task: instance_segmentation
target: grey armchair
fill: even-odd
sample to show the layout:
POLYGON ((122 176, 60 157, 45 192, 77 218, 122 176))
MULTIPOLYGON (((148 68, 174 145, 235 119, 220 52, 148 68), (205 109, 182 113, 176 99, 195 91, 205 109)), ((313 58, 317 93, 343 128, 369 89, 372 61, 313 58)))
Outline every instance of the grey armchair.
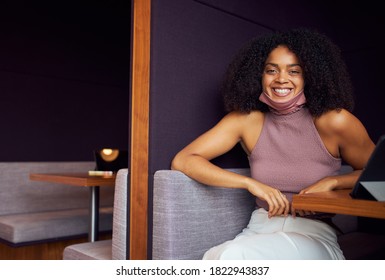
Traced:
MULTIPOLYGON (((255 199, 247 190, 223 188, 216 188, 200 184, 178 171, 166 170, 156 171, 154 178, 153 223, 153 236, 152 259, 201 259, 204 253, 211 247, 233 238, 247 225, 251 214, 255 207, 255 199)), ((244 174, 249 174, 249 169, 232 169, 232 171, 244 174)))

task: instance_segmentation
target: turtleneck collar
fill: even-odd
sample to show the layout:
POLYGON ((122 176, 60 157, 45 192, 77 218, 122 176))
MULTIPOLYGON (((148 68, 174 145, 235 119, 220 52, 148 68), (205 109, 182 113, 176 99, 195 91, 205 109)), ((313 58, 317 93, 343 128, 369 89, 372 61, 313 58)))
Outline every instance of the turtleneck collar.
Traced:
POLYGON ((269 95, 265 92, 262 92, 262 93, 259 98, 260 101, 268 105, 270 109, 274 114, 281 115, 292 113, 297 111, 301 108, 303 107, 306 102, 306 98, 304 94, 304 91, 302 90, 295 96, 291 99, 287 101, 283 102, 278 102, 271 99, 269 95))

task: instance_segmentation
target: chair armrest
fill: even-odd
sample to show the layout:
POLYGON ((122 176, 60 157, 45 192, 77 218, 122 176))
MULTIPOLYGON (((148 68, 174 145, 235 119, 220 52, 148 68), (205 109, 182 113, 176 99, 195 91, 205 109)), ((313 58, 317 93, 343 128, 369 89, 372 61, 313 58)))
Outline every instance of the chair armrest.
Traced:
POLYGON ((115 186, 114 202, 113 219, 113 225, 112 248, 112 260, 123 260, 127 259, 127 211, 128 177, 128 169, 120 169, 117 174, 115 186))
MULTIPOLYGON (((255 198, 248 191, 239 189, 211 187, 199 183, 178 171, 168 170, 159 170, 154 175, 153 214, 153 238, 152 259, 201 259, 204 253, 210 248, 223 242, 234 238, 248 224, 251 213, 255 208, 255 198)), ((249 169, 229 169, 232 171, 249 175, 249 169)))

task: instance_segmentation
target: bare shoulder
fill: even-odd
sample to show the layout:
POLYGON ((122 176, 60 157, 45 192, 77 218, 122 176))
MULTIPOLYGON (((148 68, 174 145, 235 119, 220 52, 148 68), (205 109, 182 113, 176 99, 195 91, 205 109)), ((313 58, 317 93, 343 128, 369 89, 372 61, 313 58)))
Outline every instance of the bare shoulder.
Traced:
POLYGON ((320 133, 327 134, 340 135, 353 133, 357 129, 362 130, 363 126, 360 120, 351 113, 344 109, 339 110, 332 110, 325 113, 319 117, 315 119, 315 123, 320 133))
POLYGON ((357 169, 361 169, 367 160, 374 148, 374 144, 370 138, 362 122, 355 116, 346 110, 342 109, 343 110, 332 110, 315 119, 315 124, 320 136, 330 153, 336 156, 342 156, 347 163, 357 169))
POLYGON ((259 111, 253 111, 249 113, 232 112, 225 117, 229 119, 226 120, 228 127, 232 130, 237 129, 237 134, 238 132, 240 142, 247 153, 250 153, 257 141, 261 132, 263 126, 264 118, 264 113, 259 111))
POLYGON ((240 129, 240 130, 244 130, 244 129, 248 130, 253 126, 257 126, 262 124, 263 122, 264 115, 262 112, 258 111, 253 111, 249 113, 239 112, 231 112, 224 116, 220 122, 219 123, 220 126, 227 126, 232 127, 232 129, 236 128, 236 127, 240 129))

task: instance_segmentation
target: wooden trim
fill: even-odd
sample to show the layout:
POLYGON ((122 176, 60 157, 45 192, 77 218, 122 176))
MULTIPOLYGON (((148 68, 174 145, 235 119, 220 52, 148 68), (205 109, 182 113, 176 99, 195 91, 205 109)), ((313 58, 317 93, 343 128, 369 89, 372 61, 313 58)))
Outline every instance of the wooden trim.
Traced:
POLYGON ((298 195, 294 195, 292 204, 295 209, 302 210, 340 214, 368 217, 385 219, 385 202, 373 201, 369 200, 353 199, 349 194, 351 190, 337 190, 325 192, 320 192, 298 195))
POLYGON ((151 0, 133 0, 133 7, 132 65, 131 111, 130 166, 130 226, 129 249, 129 259, 138 260, 147 259, 148 211, 148 173, 149 147, 149 102, 150 50, 150 20, 151 0))
POLYGON ((116 174, 111 175, 101 176, 92 176, 87 173, 30 173, 30 180, 66 184, 74 186, 85 187, 102 186, 113 187, 115 186, 116 174))

